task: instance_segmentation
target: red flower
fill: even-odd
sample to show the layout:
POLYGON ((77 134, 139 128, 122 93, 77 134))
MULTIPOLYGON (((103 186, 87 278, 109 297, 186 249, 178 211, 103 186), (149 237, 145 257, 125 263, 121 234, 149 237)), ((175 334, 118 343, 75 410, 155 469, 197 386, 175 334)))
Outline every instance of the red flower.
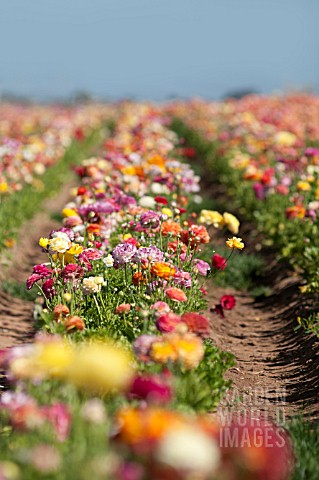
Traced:
POLYGON ((168 204, 168 200, 164 197, 160 196, 156 196, 155 199, 156 202, 161 204, 166 205, 168 204))
POLYGON ((222 256, 216 253, 211 258, 212 267, 217 269, 218 270, 223 270, 226 268, 227 264, 227 263, 226 259, 222 256))
POLYGON ((220 304, 222 307, 223 308, 227 310, 231 310, 235 307, 236 303, 235 297, 231 295, 225 295, 220 298, 220 304))
POLYGON ((214 307, 210 309, 210 311, 217 314, 218 316, 219 314, 221 318, 225 318, 224 312, 222 306, 219 304, 214 307))
POLYGON ((210 329, 209 320, 204 316, 194 312, 187 312, 182 315, 182 320, 187 326, 189 331, 190 331, 201 336, 202 336, 206 337, 210 335, 210 329))

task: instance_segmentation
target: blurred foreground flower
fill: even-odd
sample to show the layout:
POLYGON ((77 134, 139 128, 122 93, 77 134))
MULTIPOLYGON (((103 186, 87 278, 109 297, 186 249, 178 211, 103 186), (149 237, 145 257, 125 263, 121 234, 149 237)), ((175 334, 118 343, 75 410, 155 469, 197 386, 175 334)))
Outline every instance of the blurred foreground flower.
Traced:
POLYGON ((101 342, 85 342, 80 345, 69 344, 55 337, 49 340, 36 342, 26 351, 24 356, 11 360, 10 371, 16 378, 32 378, 36 379, 49 378, 55 378, 72 383, 81 389, 94 393, 102 394, 125 390, 133 375, 132 358, 130 354, 122 348, 107 341, 101 342))

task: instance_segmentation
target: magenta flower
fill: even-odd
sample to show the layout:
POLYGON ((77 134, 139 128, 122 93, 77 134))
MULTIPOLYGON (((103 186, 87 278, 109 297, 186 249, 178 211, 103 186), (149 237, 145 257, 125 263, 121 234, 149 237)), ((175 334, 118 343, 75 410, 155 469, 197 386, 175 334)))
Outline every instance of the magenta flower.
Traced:
POLYGON ((50 278, 43 283, 42 288, 44 294, 46 298, 50 299, 54 297, 56 294, 56 290, 55 288, 53 279, 50 278))
POLYGON ((153 210, 149 210, 141 214, 140 218, 140 222, 143 227, 151 228, 152 229, 156 229, 159 227, 160 223, 160 217, 157 212, 151 211, 153 210))
POLYGON ((52 273, 52 269, 47 267, 45 264, 38 264, 33 267, 33 273, 41 276, 42 279, 50 277, 52 273))
POLYGON ((80 266, 76 264, 71 264, 66 265, 62 271, 61 276, 65 282, 74 280, 80 278, 84 275, 84 269, 80 266))
POLYGON ((41 275, 37 274, 33 273, 35 274, 31 274, 27 280, 26 283, 27 290, 30 290, 34 285, 36 283, 42 279, 44 278, 41 275))
POLYGON ((150 402, 166 402, 170 401, 171 397, 171 390, 169 386, 164 383, 158 376, 154 375, 147 375, 143 376, 136 376, 130 389, 130 396, 137 398, 146 400, 150 402))
POLYGON ((231 310, 235 307, 236 303, 236 300, 234 296, 232 295, 223 295, 220 299, 220 304, 223 308, 227 310, 231 310))

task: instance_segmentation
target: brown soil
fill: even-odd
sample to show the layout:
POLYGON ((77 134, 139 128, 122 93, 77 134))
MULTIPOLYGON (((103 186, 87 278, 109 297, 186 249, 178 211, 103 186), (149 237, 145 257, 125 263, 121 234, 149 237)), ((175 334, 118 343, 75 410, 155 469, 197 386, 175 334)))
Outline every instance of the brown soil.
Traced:
MULTIPOLYGON (((31 274, 33 265, 47 261, 46 255, 41 252, 38 242, 41 236, 47 236, 50 231, 55 228, 60 228, 61 224, 51 219, 51 213, 60 212, 70 197, 70 192, 71 184, 67 184, 58 195, 47 200, 38 214, 30 221, 23 226, 19 234, 20 241, 9 251, 5 252, 2 256, 0 260, 1 269, 0 278, 1 283, 7 279, 22 283, 24 284, 29 275, 31 274)), ((3 291, 3 287, 0 287, 0 349, 30 341, 34 333, 33 308, 33 302, 14 297, 3 291)))

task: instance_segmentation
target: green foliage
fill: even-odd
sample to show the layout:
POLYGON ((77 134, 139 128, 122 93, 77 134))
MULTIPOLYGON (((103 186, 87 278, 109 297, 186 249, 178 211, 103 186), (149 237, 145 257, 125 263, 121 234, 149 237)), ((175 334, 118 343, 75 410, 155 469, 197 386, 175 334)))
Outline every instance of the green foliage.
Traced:
POLYGON ((287 427, 292 439, 295 453, 296 463, 292 478, 292 480, 317 480, 319 476, 319 458, 318 454, 319 446, 319 425, 301 417, 297 417, 288 423, 287 427))

